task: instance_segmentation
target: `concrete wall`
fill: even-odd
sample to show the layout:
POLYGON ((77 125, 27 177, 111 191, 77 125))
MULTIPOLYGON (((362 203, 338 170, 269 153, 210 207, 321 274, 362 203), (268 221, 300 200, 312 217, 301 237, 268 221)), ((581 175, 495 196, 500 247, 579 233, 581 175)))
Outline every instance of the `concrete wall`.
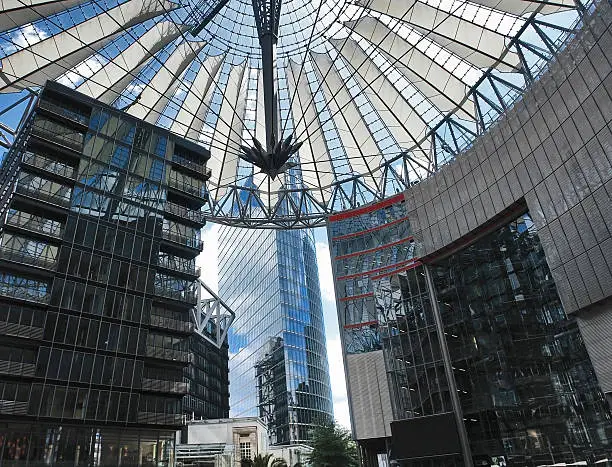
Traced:
POLYGON ((472 234, 518 203, 525 202, 535 222, 565 310, 576 314, 601 384, 606 392, 612 392, 612 302, 612 263, 612 5, 606 0, 602 0, 596 12, 586 21, 586 25, 546 72, 498 123, 478 139, 471 148, 433 176, 406 192, 407 206, 415 237, 422 242, 425 256, 432 256, 465 241, 472 234))

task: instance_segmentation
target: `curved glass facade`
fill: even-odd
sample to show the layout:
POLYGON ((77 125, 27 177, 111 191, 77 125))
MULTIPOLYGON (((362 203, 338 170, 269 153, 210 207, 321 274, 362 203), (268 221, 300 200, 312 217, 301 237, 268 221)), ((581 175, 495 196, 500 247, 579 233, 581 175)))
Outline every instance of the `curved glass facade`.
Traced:
POLYGON ((267 422, 271 444, 289 444, 308 441, 310 429, 316 424, 332 419, 332 402, 325 343, 323 317, 314 240, 310 231, 259 231, 222 227, 220 232, 219 253, 219 291, 224 300, 236 313, 236 320, 229 333, 230 367, 230 402, 232 416, 260 416, 267 422))

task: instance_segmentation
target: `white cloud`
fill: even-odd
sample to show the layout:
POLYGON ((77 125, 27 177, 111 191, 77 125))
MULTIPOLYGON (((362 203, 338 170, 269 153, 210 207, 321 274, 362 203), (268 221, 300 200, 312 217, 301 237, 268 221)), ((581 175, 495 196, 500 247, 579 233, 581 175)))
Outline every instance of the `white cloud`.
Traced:
POLYGON ((109 61, 105 58, 98 55, 93 55, 73 68, 73 69, 65 74, 57 80, 60 83, 73 88, 81 84, 86 79, 92 76, 104 66, 109 61))
POLYGON ((330 254, 328 244, 317 240, 316 245, 316 250, 320 284, 322 298, 324 302, 330 302, 335 304, 335 296, 330 254))
POLYGON ((330 380, 332 389, 334 409, 334 414, 337 422, 346 428, 350 430, 350 419, 343 361, 342 356, 340 337, 331 338, 327 338, 327 347, 329 364, 330 380))
POLYGON ((50 36, 47 32, 39 28, 34 24, 29 24, 11 34, 11 38, 13 42, 16 46, 24 48, 33 45, 42 40, 43 40, 50 36))
POLYGON ((139 95, 144 89, 144 85, 142 84, 137 84, 131 83, 126 87, 126 91, 131 94, 135 96, 139 95))
POLYGON ((219 224, 208 224, 202 231, 202 240, 204 244, 203 252, 196 258, 196 262, 199 267, 201 267, 201 280, 216 293, 218 293, 218 276, 217 257, 219 224))

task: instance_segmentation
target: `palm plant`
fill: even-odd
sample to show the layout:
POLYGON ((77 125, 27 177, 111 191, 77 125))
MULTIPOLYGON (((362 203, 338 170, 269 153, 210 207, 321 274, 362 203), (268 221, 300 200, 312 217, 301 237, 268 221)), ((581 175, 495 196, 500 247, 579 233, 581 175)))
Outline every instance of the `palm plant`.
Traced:
POLYGON ((267 454, 263 455, 258 453, 252 460, 243 460, 242 463, 243 466, 254 467, 287 467, 287 464, 285 460, 281 458, 274 458, 272 454, 267 454))

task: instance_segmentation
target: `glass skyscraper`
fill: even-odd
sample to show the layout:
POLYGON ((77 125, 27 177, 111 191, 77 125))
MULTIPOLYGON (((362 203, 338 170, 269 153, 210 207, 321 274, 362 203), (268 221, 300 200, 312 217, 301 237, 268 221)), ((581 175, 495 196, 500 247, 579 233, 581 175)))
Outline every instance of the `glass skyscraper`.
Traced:
POLYGON ((202 248, 199 232, 205 221, 200 209, 208 200, 205 188, 207 152, 194 144, 52 82, 43 89, 37 105, 5 160, 0 171, 2 194, 0 253, 0 465, 70 465, 75 466, 172 465, 175 433, 182 423, 184 395, 192 391, 185 404, 190 412, 226 413, 227 409, 226 349, 198 348, 190 313, 198 302, 199 273, 194 260, 202 248), (196 372, 200 367, 207 371, 206 380, 196 372))
POLYGON ((253 230, 221 227, 219 241, 219 293, 236 314, 236 320, 229 333, 230 367, 230 403, 232 416, 260 416, 267 422, 271 444, 292 444, 308 441, 310 429, 318 423, 332 420, 332 402, 325 343, 323 317, 314 239, 310 230, 281 231, 267 230, 253 230))

